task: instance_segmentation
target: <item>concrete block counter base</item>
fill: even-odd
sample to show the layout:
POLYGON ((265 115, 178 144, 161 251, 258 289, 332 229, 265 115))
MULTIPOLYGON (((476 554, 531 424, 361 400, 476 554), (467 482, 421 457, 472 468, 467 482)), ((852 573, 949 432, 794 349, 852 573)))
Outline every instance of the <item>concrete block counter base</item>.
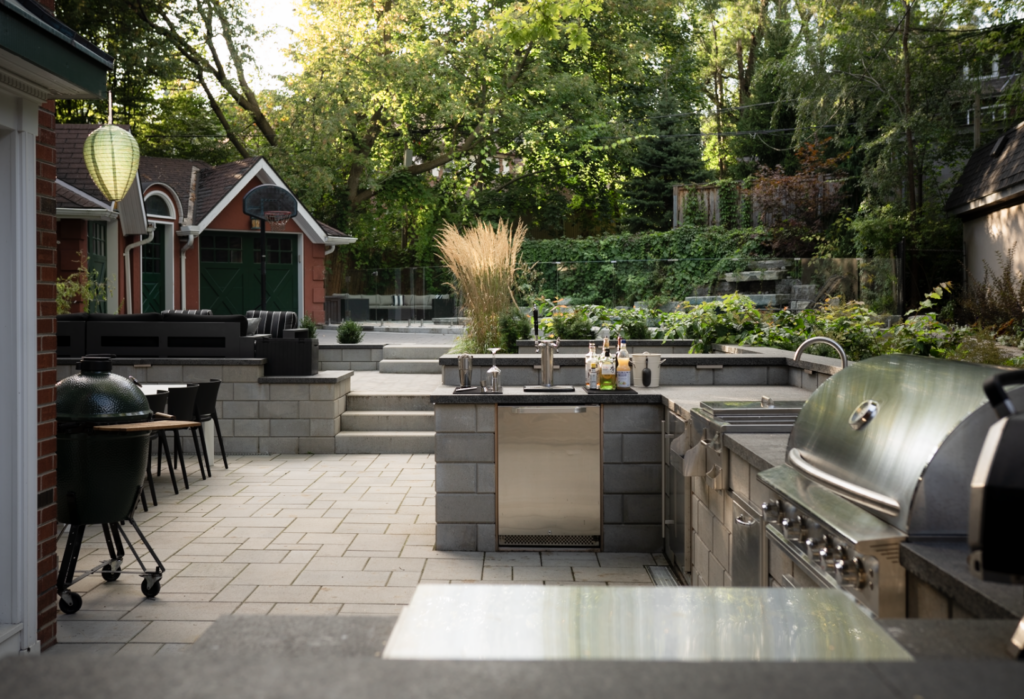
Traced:
MULTIPOLYGON (((231 455, 334 453, 335 437, 339 431, 353 372, 348 370, 329 370, 307 377, 263 377, 263 359, 113 359, 115 373, 134 377, 142 383, 169 383, 200 382, 215 379, 222 381, 218 394, 217 413, 229 460, 231 455)), ((74 360, 59 360, 58 381, 74 373, 74 360)), ((186 453, 192 451, 191 440, 184 440, 186 453)))

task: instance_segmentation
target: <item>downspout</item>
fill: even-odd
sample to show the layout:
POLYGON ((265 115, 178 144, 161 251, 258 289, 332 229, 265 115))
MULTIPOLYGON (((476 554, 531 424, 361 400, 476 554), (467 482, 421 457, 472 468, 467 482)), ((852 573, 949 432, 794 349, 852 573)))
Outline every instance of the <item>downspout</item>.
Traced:
POLYGON ((180 278, 181 310, 187 310, 186 263, 186 253, 193 247, 196 235, 189 233, 187 243, 181 246, 180 255, 180 278))
POLYGON ((156 224, 149 224, 147 228, 147 236, 134 243, 127 245, 124 251, 124 263, 126 287, 126 314, 133 314, 132 299, 132 295, 133 291, 131 275, 130 254, 133 249, 140 247, 151 242, 155 237, 156 224))
MULTIPOLYGON (((193 247, 195 240, 197 234, 189 233, 187 242, 181 247, 180 254, 180 280, 181 310, 187 310, 186 257, 186 253, 193 247)), ((199 169, 193 165, 191 171, 189 197, 187 214, 184 224, 188 226, 192 226, 197 192, 196 193, 199 169)))

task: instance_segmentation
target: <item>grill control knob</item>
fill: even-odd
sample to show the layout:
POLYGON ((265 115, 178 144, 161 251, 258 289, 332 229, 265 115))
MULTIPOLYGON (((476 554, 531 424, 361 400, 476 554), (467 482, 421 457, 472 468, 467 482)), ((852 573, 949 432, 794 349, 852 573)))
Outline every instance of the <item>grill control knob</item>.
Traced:
POLYGON ((813 559, 815 555, 816 550, 818 546, 821 542, 817 539, 812 536, 805 539, 804 545, 805 543, 806 550, 808 557, 813 559))
POLYGON ((834 565, 832 557, 833 553, 831 548, 826 542, 818 550, 816 554, 817 563, 822 571, 828 574, 833 574, 834 569, 834 565))
POLYGON ((770 501, 763 502, 761 508, 765 518, 766 522, 777 522, 780 514, 780 504, 778 500, 768 500, 770 501))
POLYGON ((844 558, 835 559, 834 575, 835 579, 841 586, 856 589, 862 589, 866 583, 866 574, 858 558, 844 558))
POLYGON ((803 517, 796 515, 793 517, 783 517, 780 523, 783 531, 783 535, 789 540, 799 544, 803 537, 803 517))

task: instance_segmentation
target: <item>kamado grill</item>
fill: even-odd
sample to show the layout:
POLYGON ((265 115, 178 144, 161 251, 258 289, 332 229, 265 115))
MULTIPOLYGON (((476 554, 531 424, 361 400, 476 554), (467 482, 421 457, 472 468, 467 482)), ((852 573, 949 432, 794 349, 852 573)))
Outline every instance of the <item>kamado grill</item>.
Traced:
MULTIPOLYGON (((914 356, 894 355, 867 359, 839 372, 814 392, 801 411, 789 438, 785 467, 767 469, 757 477, 779 496, 763 505, 769 549, 770 585, 828 587, 845 590, 881 617, 906 616, 906 574, 899 561, 899 544, 907 538, 967 538, 971 479, 989 428, 1000 418, 987 401, 982 385, 999 370, 965 363, 914 356)), ((1024 388, 1009 394, 1024 406, 1024 388)))
POLYGON ((82 597, 68 588, 90 575, 100 571, 105 580, 112 581, 119 577, 124 556, 122 538, 142 568, 142 593, 153 598, 159 593, 163 566, 134 520, 133 515, 141 494, 150 441, 149 429, 129 431, 126 426, 151 420, 152 414, 146 396, 131 380, 112 373, 112 363, 109 357, 87 356, 82 358, 79 374, 64 379, 56 385, 57 439, 57 520, 71 528, 57 580, 60 610, 71 615, 82 607, 82 597), (110 558, 75 579, 75 571, 86 526, 101 523, 110 558), (129 522, 157 565, 149 571, 122 528, 122 522, 129 522))

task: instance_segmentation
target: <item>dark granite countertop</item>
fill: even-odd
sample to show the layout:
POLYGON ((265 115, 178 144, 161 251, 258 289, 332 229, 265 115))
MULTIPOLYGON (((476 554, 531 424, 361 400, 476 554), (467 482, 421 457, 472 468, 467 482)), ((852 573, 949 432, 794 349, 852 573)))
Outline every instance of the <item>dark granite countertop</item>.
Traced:
POLYGON ((757 470, 761 471, 780 465, 785 465, 786 450, 789 438, 789 433, 763 434, 747 434, 725 433, 725 446, 757 470))
MULTIPOLYGON (((711 354, 670 354, 662 355, 662 366, 787 366, 787 358, 779 356, 766 356, 759 353, 740 354, 720 353, 711 354)), ((523 354, 498 354, 497 363, 498 367, 515 366, 537 366, 540 361, 540 355, 534 352, 523 354)), ((554 358, 554 366, 582 366, 586 351, 577 354, 557 353, 554 358)), ((474 354, 473 359, 473 366, 492 366, 492 358, 490 354, 474 354)), ((458 354, 445 354, 438 359, 441 366, 450 366, 454 367, 458 365, 458 354)))
POLYGON ((906 570, 934 587, 972 615, 985 619, 1019 619, 1024 616, 1024 586, 985 582, 973 576, 967 567, 969 548, 965 540, 929 540, 906 542, 901 545, 900 561, 906 570))
POLYGON ((642 404, 661 403, 677 414, 681 412, 687 413, 703 401, 724 400, 758 400, 766 393, 776 400, 806 400, 810 391, 789 386, 665 386, 654 388, 635 388, 636 394, 614 392, 588 393, 576 385, 574 393, 550 393, 524 392, 522 386, 505 386, 503 394, 454 394, 453 386, 442 386, 431 394, 431 401, 436 404, 487 404, 498 403, 521 404, 534 403, 557 404, 642 404))
POLYGON ((553 393, 525 392, 522 386, 505 386, 502 394, 469 393, 453 394, 454 387, 443 386, 431 394, 431 403, 438 404, 530 404, 561 405, 610 404, 655 404, 662 403, 661 395, 653 392, 633 393, 610 391, 598 393, 589 393, 577 386, 573 393, 553 393))
POLYGON ((382 350, 386 345, 382 344, 346 343, 331 342, 327 343, 321 341, 320 348, 322 349, 326 348, 348 350, 382 350))
MULTIPOLYGON (((220 366, 262 366, 268 361, 264 358, 195 358, 191 357, 175 358, 142 358, 116 357, 111 360, 114 366, 123 366, 127 365, 139 367, 144 366, 189 365, 220 366)), ((63 357, 57 359, 57 365, 76 365, 81 358, 63 357)))
POLYGON ((265 653, 246 657, 192 654, 176 657, 137 657, 128 662, 99 662, 94 654, 0 658, 0 695, 8 699, 35 699, 66 696, 90 699, 122 694, 126 687, 144 688, 147 698, 264 699, 298 696, 308 699, 409 699, 475 699, 483 695, 491 699, 553 699, 573 695, 602 698, 633 696, 670 699, 685 695, 723 699, 761 698, 814 699, 826 694, 832 699, 910 699, 956 699, 971 697, 1019 699, 1024 681, 1024 663, 947 659, 881 663, 840 663, 730 662, 692 663, 628 661, 541 661, 507 662, 382 660, 374 658, 338 656, 327 662, 321 657, 281 657, 265 653))
POLYGON ((1016 625, 1016 620, 969 619, 877 619, 878 623, 899 643, 918 660, 947 658, 960 660, 981 659, 1012 661, 1006 647, 1016 625))

